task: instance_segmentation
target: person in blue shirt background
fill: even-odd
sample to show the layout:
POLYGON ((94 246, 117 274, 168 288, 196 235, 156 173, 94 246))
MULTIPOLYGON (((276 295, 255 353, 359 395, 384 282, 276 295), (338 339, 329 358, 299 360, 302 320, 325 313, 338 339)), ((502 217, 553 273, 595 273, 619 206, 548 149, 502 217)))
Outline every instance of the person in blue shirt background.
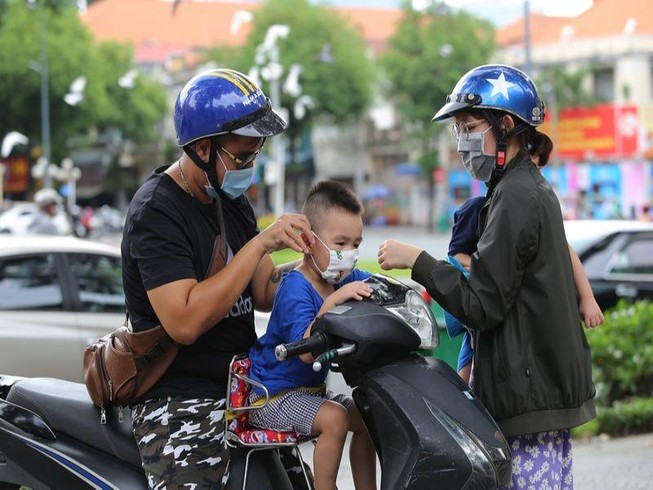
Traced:
MULTIPOLYGON (((476 251, 478 240, 478 216, 486 201, 485 196, 471 197, 454 212, 454 220, 447 258, 446 260, 468 277, 471 255, 476 251)), ((458 319, 445 310, 445 321, 448 333, 451 338, 463 335, 457 366, 458 373, 465 382, 469 384, 472 357, 473 355, 471 333, 458 319)))
MULTIPOLYGON (((291 430, 301 435, 318 435, 313 466, 316 489, 335 489, 337 475, 347 432, 353 432, 350 449, 350 459, 355 487, 359 489, 376 489, 376 458, 375 451, 360 415, 351 397, 326 390, 325 381, 328 371, 326 367, 317 373, 312 370, 313 356, 309 353, 280 362, 276 360, 274 350, 277 345, 309 337, 315 319, 336 306, 352 299, 361 300, 371 295, 373 289, 363 281, 371 275, 355 268, 358 258, 358 248, 362 240, 362 205, 350 188, 341 183, 333 181, 320 181, 310 189, 304 202, 303 213, 307 218, 316 239, 315 244, 296 268, 285 275, 277 291, 267 331, 250 349, 251 377, 265 385, 269 392, 270 402, 259 410, 252 411, 249 422, 256 426, 281 431, 291 430)), ((250 401, 251 405, 261 404, 265 393, 255 386, 250 401)))

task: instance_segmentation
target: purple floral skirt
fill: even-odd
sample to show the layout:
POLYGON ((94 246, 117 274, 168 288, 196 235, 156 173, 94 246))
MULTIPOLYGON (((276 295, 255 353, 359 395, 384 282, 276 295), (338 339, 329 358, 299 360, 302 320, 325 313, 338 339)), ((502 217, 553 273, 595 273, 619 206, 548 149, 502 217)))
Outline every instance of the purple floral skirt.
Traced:
POLYGON ((564 490, 573 489, 571 432, 568 430, 555 431, 524 435, 507 438, 512 454, 512 479, 509 485, 499 488, 503 489, 538 490, 564 490))

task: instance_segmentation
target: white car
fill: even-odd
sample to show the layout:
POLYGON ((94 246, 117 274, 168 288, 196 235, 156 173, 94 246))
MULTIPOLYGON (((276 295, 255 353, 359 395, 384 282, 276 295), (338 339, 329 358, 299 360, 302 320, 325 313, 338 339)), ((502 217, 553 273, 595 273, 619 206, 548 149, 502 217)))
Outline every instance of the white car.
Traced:
POLYGON ((47 376, 76 381, 82 381, 82 355, 87 345, 119 326, 125 320, 125 306, 122 284, 120 250, 116 247, 87 241, 71 237, 45 236, 19 236, 7 235, 0 237, 0 343, 2 350, 0 357, 0 373, 21 376, 47 376))
POLYGON ((565 229, 568 241, 582 262, 597 302, 604 311, 615 306, 622 299, 633 301, 646 299, 653 300, 653 223, 641 221, 619 220, 580 220, 565 222, 565 229))
POLYGON ((564 224, 567 240, 578 255, 583 254, 593 245, 611 235, 619 233, 653 231, 653 222, 649 222, 633 220, 566 220, 564 224))
MULTIPOLYGON (((118 247, 72 237, 0 235, 0 374, 19 376, 44 376, 82 382, 82 361, 85 348, 102 336, 114 330, 124 322, 126 310, 123 291, 120 252, 118 247)), ((264 333, 269 315, 256 312, 255 319, 258 336, 264 333)))

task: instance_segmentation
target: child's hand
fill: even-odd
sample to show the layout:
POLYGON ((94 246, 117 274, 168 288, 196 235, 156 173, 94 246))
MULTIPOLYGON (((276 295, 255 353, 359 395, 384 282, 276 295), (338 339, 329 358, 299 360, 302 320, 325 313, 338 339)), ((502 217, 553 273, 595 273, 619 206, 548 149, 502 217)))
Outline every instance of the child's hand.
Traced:
POLYGON ((412 268, 417 258, 422 250, 417 247, 404 243, 393 240, 387 240, 380 245, 378 255, 378 262, 383 270, 412 268))
POLYGON ((333 293, 327 298, 336 306, 341 304, 351 299, 361 300, 370 297, 373 291, 373 290, 367 283, 360 281, 353 281, 341 287, 333 293))
POLYGON ((470 270, 471 262, 471 256, 467 254, 461 253, 456 253, 453 257, 459 262, 464 269, 468 271, 470 270))
POLYGON ((594 297, 590 296, 585 298, 580 298, 579 308, 579 312, 582 320, 587 328, 593 328, 602 324, 604 320, 604 316, 594 297))

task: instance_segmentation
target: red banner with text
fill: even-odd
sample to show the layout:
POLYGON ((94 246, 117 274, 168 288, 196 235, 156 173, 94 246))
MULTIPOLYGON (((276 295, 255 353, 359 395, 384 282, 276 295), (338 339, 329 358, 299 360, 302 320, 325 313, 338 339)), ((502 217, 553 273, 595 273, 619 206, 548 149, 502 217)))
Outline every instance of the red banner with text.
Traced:
POLYGON ((641 127, 636 106, 616 106, 608 104, 589 108, 579 107, 562 109, 556 119, 550 112, 540 129, 551 137, 555 146, 555 150, 560 158, 578 160, 588 160, 608 158, 629 158, 637 156, 640 149, 640 141, 641 127))

